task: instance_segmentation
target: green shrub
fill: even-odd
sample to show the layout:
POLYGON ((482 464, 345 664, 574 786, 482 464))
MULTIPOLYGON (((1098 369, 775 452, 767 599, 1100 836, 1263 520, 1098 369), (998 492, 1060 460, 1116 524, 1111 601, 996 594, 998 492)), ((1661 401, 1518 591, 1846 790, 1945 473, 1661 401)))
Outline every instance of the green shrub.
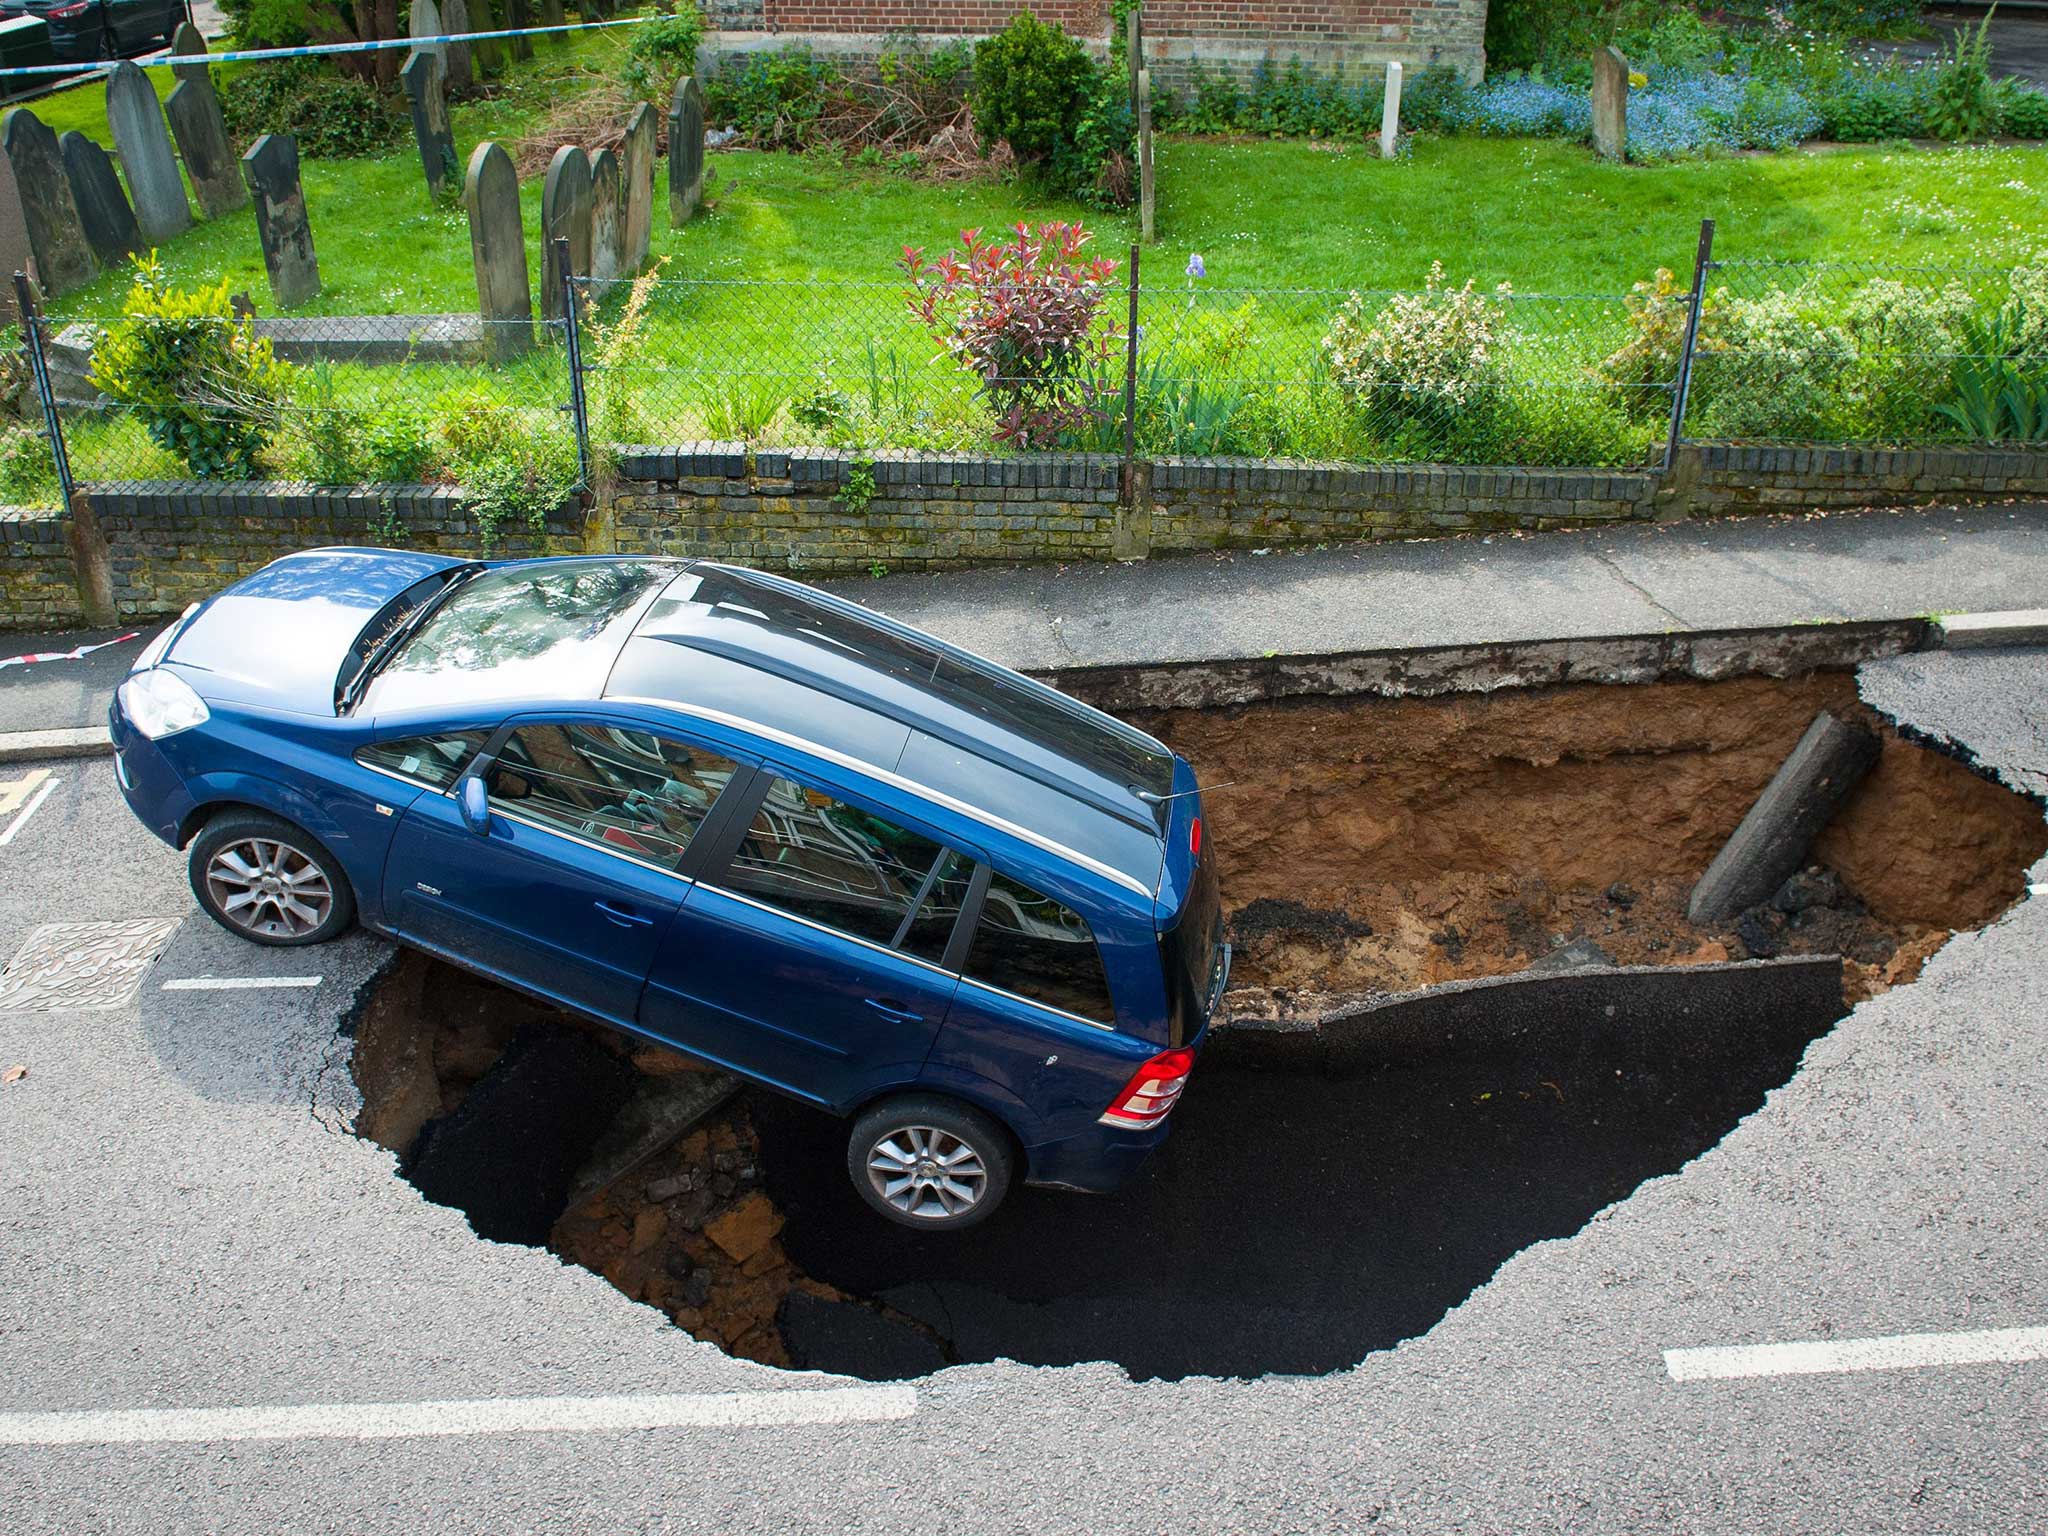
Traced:
POLYGON ((1073 152, 1073 128, 1092 105, 1100 73, 1081 44, 1056 26, 1044 24, 1027 10, 1021 11, 1004 31, 977 44, 975 55, 974 117, 984 140, 1005 142, 1022 163, 1045 162, 1073 152))
POLYGON ((269 340, 257 337, 249 320, 235 317, 229 301, 230 280, 188 291, 170 287, 154 254, 136 259, 137 277, 122 305, 124 319, 96 335, 90 372, 92 384, 111 399, 134 407, 153 443, 182 460, 196 478, 250 478, 256 474, 255 457, 279 428, 279 405, 290 385, 291 369, 275 360, 269 340))
POLYGON ((435 400, 430 413, 434 453, 446 474, 460 484, 486 550, 494 548, 505 524, 521 525, 537 533, 544 531, 547 517, 563 506, 580 485, 580 470, 574 441, 553 414, 522 405, 492 384, 480 381, 449 390, 435 400))
POLYGON ((48 440, 40 429, 24 423, 15 423, 0 431, 0 502, 10 505, 55 506, 61 502, 61 492, 48 440))
POLYGON ((1928 108, 1928 124, 1936 136, 1952 142, 1980 139, 1997 131, 2000 124, 2000 101, 1990 73, 1990 48, 1987 35, 1989 14, 1974 29, 1962 26, 1954 36, 1951 53, 1935 70, 1928 108))
POLYGON ((1840 325, 1810 311, 1804 295, 1776 290, 1759 298, 1732 298, 1717 306, 1720 321, 1715 337, 1701 339, 1692 388, 1700 419, 1711 436, 1787 440, 1822 440, 1840 432, 1845 383, 1855 359, 1854 345, 1840 325))
POLYGON ((1937 406, 1937 411, 1972 442, 2048 442, 2048 358, 2027 355, 2024 339, 2030 328, 2023 304, 2011 303, 1988 316, 1973 313, 1960 327, 1959 350, 1951 364, 1951 382, 1954 398, 1937 406))
MULTIPOLYGON (((1626 408, 1639 414, 1666 411, 1671 407, 1667 391, 1677 380, 1690 308, 1690 292, 1669 268, 1659 268, 1651 281, 1637 281, 1624 301, 1627 314, 1628 340, 1600 363, 1599 374, 1615 388, 1626 408)), ((1702 331, 1707 331, 1712 310, 1703 304, 1702 331)))
POLYGON ((1843 71, 1813 97, 1813 106, 1821 114, 1823 134, 1839 142, 1868 143, 1921 135, 1927 132, 1928 91, 1924 77, 1908 75, 1894 64, 1874 70, 1852 69, 1843 71))
POLYGON ((1404 91, 1401 104, 1403 124, 1413 129, 1446 134, 1455 133, 1471 119, 1476 107, 1476 92, 1456 68, 1443 64, 1432 64, 1420 72, 1404 91))
POLYGON ((273 60, 235 74, 220 91, 224 122, 230 135, 242 143, 266 133, 289 134, 296 139, 300 154, 307 159, 373 156, 399 143, 409 131, 392 98, 366 82, 336 73, 313 58, 273 60))
POLYGON ((835 72, 831 65, 816 58, 806 46, 792 45, 774 51, 752 54, 733 60, 704 82, 707 116, 724 125, 735 127, 751 142, 765 148, 801 148, 813 142, 835 72))
POLYGON ((703 19, 692 0, 681 0, 673 9, 632 28, 620 77, 633 97, 666 103, 678 79, 694 73, 703 30, 703 19))
POLYGON ((2000 130, 2006 134, 2018 138, 2039 140, 2048 138, 2048 92, 2025 84, 2016 78, 2000 82, 1997 92, 2000 130))
POLYGON ((323 359, 299 371, 295 401, 300 425, 288 454, 290 476, 323 485, 347 485, 363 481, 360 424, 356 412, 341 400, 335 388, 332 365, 323 359))
POLYGON ((378 405, 368 416, 361 433, 361 479, 370 482, 416 483, 429 478, 436 465, 436 455, 430 442, 427 425, 416 404, 399 399, 378 405))
POLYGON ((1320 345, 1331 377, 1375 420, 1415 418, 1436 423, 1455 413, 1485 414, 1495 402, 1504 380, 1509 285, 1503 283, 1494 292, 1478 292, 1475 279, 1456 290, 1445 283, 1441 261, 1433 264, 1423 292, 1394 294, 1368 320, 1365 297, 1355 292, 1334 318, 1320 345))
POLYGON ((1633 423, 1610 391, 1589 387, 1515 388, 1505 396, 1495 430, 1501 451, 1491 456, 1491 462, 1557 466, 1609 466, 1644 462, 1655 434, 1642 425, 1633 423))
POLYGON ((1976 313, 1974 297, 1958 283, 1937 290, 1880 278, 1863 283, 1843 306, 1842 325, 1857 349, 1855 359, 1842 382, 1846 409, 1845 428, 1854 436, 1904 442, 1925 437, 1935 418, 1938 403, 1950 394, 1950 358, 1960 349, 1963 330, 1976 313))

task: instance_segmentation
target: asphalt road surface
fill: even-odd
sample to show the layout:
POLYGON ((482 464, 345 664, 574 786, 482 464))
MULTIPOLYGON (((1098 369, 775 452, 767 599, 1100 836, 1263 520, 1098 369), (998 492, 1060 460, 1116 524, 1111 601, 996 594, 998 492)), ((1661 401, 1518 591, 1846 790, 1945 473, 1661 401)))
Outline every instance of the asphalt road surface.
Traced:
MULTIPOLYGON (((1533 1108, 1485 1118, 1455 1104, 1481 1085, 1453 1071, 1395 1104, 1370 1082, 1258 1084, 1276 1135, 1303 1128, 1297 1105, 1344 1088, 1355 1123, 1322 1165, 1286 1176, 1270 1147, 1243 1153, 1287 1210, 1246 1212, 1198 1190, 1180 1197, 1204 1244, 1267 1242, 1259 1286, 1284 1296, 1290 1254, 1331 1312, 1385 1313, 1387 1275, 1419 1259, 1458 1204, 1494 1212, 1496 1232, 1412 1313, 1337 1335, 1326 1357, 1269 1362, 1311 1368, 1419 1326, 1428 1331, 1327 1374, 1133 1381, 1118 1365, 982 1363, 886 1387, 737 1363, 544 1251, 486 1243, 395 1176, 391 1156, 353 1137, 343 1024, 385 951, 364 938, 312 951, 253 951, 193 918, 179 861, 126 818, 106 763, 58 764, 0 822, 0 1069, 28 1068, 0 1091, 0 1524, 12 1532, 798 1531, 2031 1532, 2048 1528, 2048 1190, 2047 904, 2037 897, 1939 953, 1919 982, 1861 1007, 1808 1048, 1787 1082, 1707 1149, 1789 1064, 1789 1053, 1634 1168, 1615 1155, 1624 1136, 1533 1108), (1579 1207, 1544 1196, 1547 1173, 1583 1174, 1579 1207), (1775 1343, 1806 1347, 1757 1355, 1665 1353, 1775 1343), (1415 1149, 1433 1138, 1458 1165, 1431 1167, 1415 1149)), ((1866 695, 2036 794, 2048 785, 2048 657, 1915 655, 1865 669, 1866 695)), ((1195 1234, 1104 1219, 1108 1204, 1071 1226, 1008 1238, 1017 1272, 1184 1265, 1195 1234)), ((1238 1370, 1267 1328, 1250 1299, 1202 1305, 1196 1277, 1174 1323, 1213 1336, 1203 1368, 1238 1370)), ((1626 1083, 1603 1100, 1631 1124, 1655 1105, 1626 1083)), ((1196 1142, 1206 1112, 1191 1098, 1182 1140, 1196 1142)), ((1226 1169, 1232 1149, 1210 1144, 1194 1163, 1226 1169)))

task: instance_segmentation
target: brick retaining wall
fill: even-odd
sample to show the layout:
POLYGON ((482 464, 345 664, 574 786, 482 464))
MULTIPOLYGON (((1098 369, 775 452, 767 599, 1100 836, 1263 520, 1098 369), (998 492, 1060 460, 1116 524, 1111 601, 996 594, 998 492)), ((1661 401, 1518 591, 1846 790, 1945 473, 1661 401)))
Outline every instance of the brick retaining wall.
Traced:
MULTIPOLYGON (((508 529, 495 554, 613 552, 711 556, 810 576, 1053 561, 1080 562, 1199 551, 1504 529, 1525 530, 1745 513, 2048 496, 2048 453, 1759 448, 1706 445, 1686 449, 1673 473, 1407 466, 1378 468, 1255 461, 1161 459, 1136 465, 1135 496, 1123 498, 1120 460, 1104 456, 875 456, 873 497, 856 510, 843 499, 854 456, 818 449, 752 453, 733 443, 621 449, 610 494, 592 510, 566 509, 541 536, 508 529)), ((0 511, 0 625, 31 628, 168 613, 289 551, 332 544, 389 543, 468 556, 483 552, 479 531, 452 488, 395 486, 333 491, 270 483, 128 482, 91 488, 115 612, 90 615, 72 565, 68 518, 53 512, 0 511)))

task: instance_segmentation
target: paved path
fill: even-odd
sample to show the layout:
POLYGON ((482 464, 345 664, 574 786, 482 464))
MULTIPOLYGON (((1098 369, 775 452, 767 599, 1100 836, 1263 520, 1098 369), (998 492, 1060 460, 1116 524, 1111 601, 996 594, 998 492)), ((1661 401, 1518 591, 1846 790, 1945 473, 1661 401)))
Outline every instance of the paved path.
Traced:
POLYGON ((844 595, 1025 670, 1294 655, 1733 628, 2048 607, 2048 505, 2024 504, 1983 508, 1753 518, 1525 536, 1500 535, 1193 557, 1106 566, 1035 567, 835 582, 844 595))

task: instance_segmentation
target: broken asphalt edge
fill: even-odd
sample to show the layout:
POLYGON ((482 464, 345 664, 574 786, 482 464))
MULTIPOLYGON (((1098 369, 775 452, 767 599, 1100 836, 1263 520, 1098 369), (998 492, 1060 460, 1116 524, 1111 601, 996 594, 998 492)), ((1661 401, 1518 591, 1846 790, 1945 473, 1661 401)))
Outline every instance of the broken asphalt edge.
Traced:
MULTIPOLYGON (((1427 696, 1570 683, 1633 684, 1678 677, 1713 680, 1745 675, 1786 676, 1817 669, 1854 667, 1870 660, 1917 651, 2048 644, 2048 608, 1891 619, 1836 621, 1555 639, 1526 639, 1318 654, 1304 653, 1030 670, 1032 674, 1105 710, 1209 707, 1309 695, 1427 696)), ((110 756, 114 749, 104 726, 0 733, 0 764, 110 756)))

